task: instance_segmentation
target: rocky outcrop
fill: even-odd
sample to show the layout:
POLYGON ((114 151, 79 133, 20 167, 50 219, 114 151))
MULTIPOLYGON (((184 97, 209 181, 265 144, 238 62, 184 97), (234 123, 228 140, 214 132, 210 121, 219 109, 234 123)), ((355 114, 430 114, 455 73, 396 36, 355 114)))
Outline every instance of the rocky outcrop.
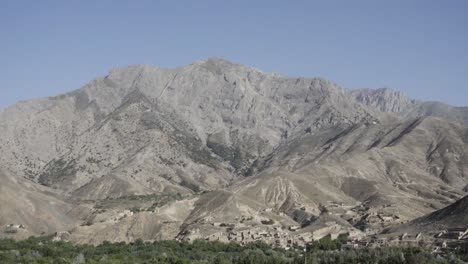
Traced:
POLYGON ((411 99, 399 91, 397 91, 387 88, 382 88, 380 89, 362 89, 352 90, 351 93, 356 99, 356 100, 365 105, 382 112, 398 114, 400 116, 412 117, 425 116, 431 116, 465 124, 468 124, 468 107, 457 107, 439 102, 424 102, 411 99))
POLYGON ((364 104, 375 108, 383 112, 398 113, 411 111, 417 103, 415 100, 409 98, 401 92, 385 88, 380 89, 364 89, 352 90, 351 92, 355 97, 358 101, 364 104))

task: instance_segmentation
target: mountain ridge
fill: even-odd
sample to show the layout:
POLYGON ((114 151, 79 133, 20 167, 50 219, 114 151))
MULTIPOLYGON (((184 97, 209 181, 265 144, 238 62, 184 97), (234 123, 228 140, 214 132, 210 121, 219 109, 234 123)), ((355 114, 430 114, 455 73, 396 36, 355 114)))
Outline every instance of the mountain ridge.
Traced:
MULTIPOLYGON (((225 227, 273 232, 273 228, 303 227, 298 233, 288 232, 285 238, 309 236, 312 231, 319 237, 330 232, 363 234, 368 229, 378 232, 389 225, 413 219, 441 208, 462 197, 468 184, 468 130, 463 108, 435 106, 410 99, 397 92, 386 90, 369 90, 349 91, 325 79, 283 77, 224 60, 211 58, 185 66, 171 69, 140 65, 114 69, 106 76, 97 78, 80 89, 58 96, 21 103, 0 111, 0 152, 0 163, 7 178, 22 180, 16 183, 20 188, 25 183, 49 190, 58 196, 70 210, 58 214, 70 223, 83 222, 69 229, 58 223, 56 231, 69 231, 76 242, 131 241, 139 237, 151 239, 145 232, 151 229, 152 238, 162 237, 189 240, 199 238, 229 240, 233 237, 225 227), (118 228, 134 235, 108 234, 111 228, 118 228), (187 212, 179 212, 178 206, 185 208, 187 212), (169 221, 168 230, 162 227, 169 221)), ((0 225, 23 220, 12 215, 0 221, 0 225)), ((31 230, 36 234, 55 230, 31 230)))

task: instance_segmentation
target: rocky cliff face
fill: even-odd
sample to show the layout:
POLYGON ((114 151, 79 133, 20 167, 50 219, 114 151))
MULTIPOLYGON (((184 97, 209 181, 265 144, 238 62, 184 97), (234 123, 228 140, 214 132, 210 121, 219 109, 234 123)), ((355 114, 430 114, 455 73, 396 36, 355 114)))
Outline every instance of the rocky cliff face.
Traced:
MULTIPOLYGON (((74 241, 96 243, 108 239, 114 241, 130 241, 139 237, 153 239, 229 238, 228 228, 285 228, 296 225, 322 234, 325 223, 334 223, 333 232, 372 228, 379 229, 395 220, 410 219, 440 208, 462 196, 468 183, 467 171, 468 131, 463 122, 464 115, 452 115, 453 111, 464 113, 462 108, 429 107, 427 103, 417 102, 389 89, 348 91, 327 80, 316 78, 286 78, 219 59, 209 59, 173 70, 141 65, 112 70, 107 76, 95 80, 79 90, 52 98, 23 102, 0 111, 0 162, 4 176, 12 180, 11 187, 22 189, 26 183, 38 192, 53 196, 57 201, 42 207, 42 213, 57 215, 55 228, 30 229, 34 233, 71 230, 74 241), (127 232, 110 234, 116 228, 127 232)), ((25 221, 16 214, 5 214, 0 225, 25 221)), ((37 211, 30 217, 44 222, 37 211)), ((0 198, 12 199, 11 195, 2 192, 0 198)), ((48 204, 45 198, 36 202, 48 204)), ((25 209, 18 207, 19 215, 25 209)))
POLYGON ((416 117, 419 116, 427 116, 438 117, 450 121, 468 124, 468 107, 456 107, 439 102, 428 102, 418 101, 409 98, 401 92, 385 88, 380 89, 364 89, 352 90, 351 94, 361 103, 379 111, 389 113, 394 113, 399 115, 416 117))
POLYGON ((369 89, 361 89, 350 91, 355 97, 358 101, 364 104, 375 108, 383 112, 398 113, 411 111, 417 103, 416 101, 409 98, 399 91, 392 90, 387 88, 375 89, 377 90, 369 89))

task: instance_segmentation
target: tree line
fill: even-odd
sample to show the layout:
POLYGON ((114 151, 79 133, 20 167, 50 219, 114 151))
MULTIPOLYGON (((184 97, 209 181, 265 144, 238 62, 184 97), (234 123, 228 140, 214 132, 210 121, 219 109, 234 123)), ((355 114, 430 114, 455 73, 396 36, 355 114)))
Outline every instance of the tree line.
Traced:
POLYGON ((54 242, 50 237, 32 237, 25 240, 17 241, 10 239, 0 239, 0 263, 37 263, 46 264, 51 263, 60 264, 111 263, 155 263, 181 264, 196 263, 233 264, 332 264, 358 264, 395 264, 400 263, 417 264, 422 263, 426 264, 439 263, 463 263, 462 259, 468 259, 465 255, 460 255, 437 256, 422 248, 387 248, 342 250, 341 246, 346 240, 342 237, 336 240, 332 240, 328 237, 313 243, 305 249, 288 250, 273 248, 262 242, 249 243, 243 246, 236 243, 227 243, 199 240, 192 242, 164 241, 146 242, 139 240, 129 244, 105 242, 99 246, 87 245, 75 245, 69 242, 54 242))

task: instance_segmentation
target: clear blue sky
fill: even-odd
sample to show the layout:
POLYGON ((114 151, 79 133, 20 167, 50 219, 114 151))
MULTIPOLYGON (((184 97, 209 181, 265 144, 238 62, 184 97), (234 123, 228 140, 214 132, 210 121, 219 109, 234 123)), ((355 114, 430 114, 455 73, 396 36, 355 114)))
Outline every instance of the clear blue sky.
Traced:
POLYGON ((206 1, 202 0, 184 1, 112 1, 100 0, 94 1, 0 0, 0 108, 23 99, 53 95, 76 89, 98 76, 105 75, 111 68, 131 64, 150 64, 166 67, 181 66, 206 57, 222 57, 232 61, 253 66, 268 72, 276 72, 288 76, 325 77, 347 88, 373 88, 388 87, 401 90, 418 99, 437 100, 457 105, 468 105, 468 0, 440 0, 304 1, 206 1))

